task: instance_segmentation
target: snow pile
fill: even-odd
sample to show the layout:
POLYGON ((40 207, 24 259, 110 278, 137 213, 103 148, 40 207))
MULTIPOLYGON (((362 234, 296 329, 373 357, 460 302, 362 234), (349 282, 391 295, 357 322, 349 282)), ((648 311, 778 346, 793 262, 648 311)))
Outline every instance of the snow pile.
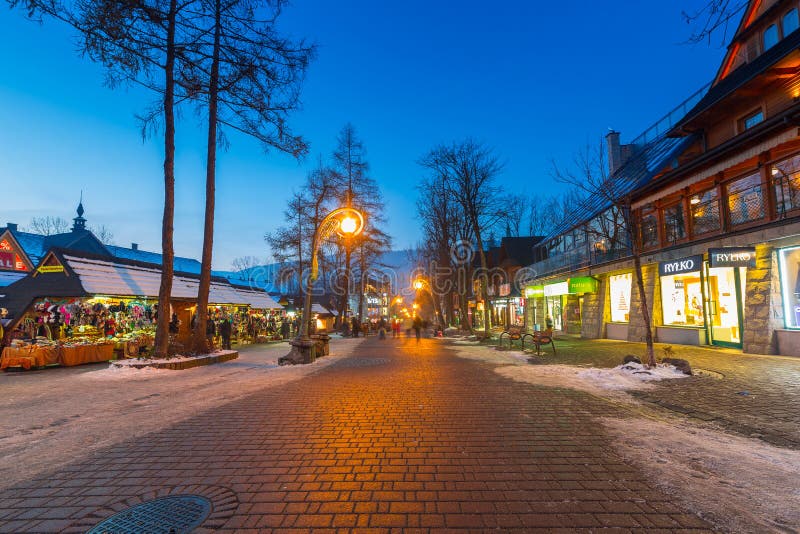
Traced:
POLYGON ((686 378, 684 374, 669 365, 660 365, 650 370, 640 364, 630 363, 611 369, 589 368, 565 365, 532 365, 528 363, 530 355, 516 350, 506 350, 500 351, 491 346, 482 346, 475 343, 463 344, 452 343, 459 357, 484 361, 500 365, 496 370, 499 374, 518 381, 545 386, 576 389, 602 396, 618 396, 628 390, 641 390, 653 387, 652 382, 667 379, 686 378))
POLYGON ((602 389, 617 390, 644 389, 644 383, 666 379, 684 378, 687 376, 673 366, 660 364, 650 369, 641 364, 629 363, 610 369, 592 368, 579 371, 574 376, 581 380, 585 380, 602 389))
POLYGON ((155 367, 144 367, 140 368, 123 365, 110 364, 109 367, 99 370, 94 370, 80 374, 78 378, 84 380, 107 380, 126 379, 149 378, 161 375, 162 376, 175 372, 168 369, 159 369, 155 367))
POLYGON ((209 357, 220 356, 236 352, 231 350, 220 350, 211 353, 195 356, 188 356, 178 355, 170 358, 152 359, 141 359, 137 358, 114 361, 111 365, 122 367, 133 366, 145 364, 174 363, 189 361, 209 357))

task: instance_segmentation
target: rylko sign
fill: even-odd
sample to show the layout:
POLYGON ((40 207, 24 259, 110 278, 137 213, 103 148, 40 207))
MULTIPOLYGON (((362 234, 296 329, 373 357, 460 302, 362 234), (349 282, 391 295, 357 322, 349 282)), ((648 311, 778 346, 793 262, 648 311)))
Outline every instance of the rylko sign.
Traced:
POLYGON ((756 257, 755 248, 749 247, 738 247, 734 248, 721 248, 709 249, 709 266, 713 268, 716 267, 746 267, 755 268, 756 264, 756 257))
POLYGON ((662 262, 659 263, 659 275, 664 276, 689 272, 700 271, 703 263, 703 255, 697 255, 680 259, 662 262))

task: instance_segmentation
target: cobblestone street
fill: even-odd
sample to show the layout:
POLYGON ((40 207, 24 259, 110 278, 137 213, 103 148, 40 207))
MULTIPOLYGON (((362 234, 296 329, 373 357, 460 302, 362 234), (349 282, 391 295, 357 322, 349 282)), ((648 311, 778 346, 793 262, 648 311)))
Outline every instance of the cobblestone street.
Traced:
POLYGON ((0 529, 4 532, 84 532, 119 510, 161 496, 180 494, 205 495, 213 504, 213 511, 201 528, 234 531, 357 529, 450 529, 457 531, 615 528, 625 532, 646 528, 706 530, 709 526, 647 483, 644 474, 614 455, 598 416, 626 417, 618 408, 578 391, 520 384, 493 373, 489 364, 456 358, 440 341, 384 340, 370 338, 352 348, 351 355, 301 379, 261 390, 147 435, 94 452, 91 457, 54 468, 52 472, 16 484, 0 493, 0 529))

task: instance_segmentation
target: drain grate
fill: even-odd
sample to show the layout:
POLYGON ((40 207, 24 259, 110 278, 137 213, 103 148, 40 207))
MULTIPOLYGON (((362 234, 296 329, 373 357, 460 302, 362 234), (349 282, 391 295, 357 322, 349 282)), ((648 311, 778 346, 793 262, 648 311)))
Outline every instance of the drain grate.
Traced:
POLYGON ((336 366, 345 367, 368 367, 381 365, 386 364, 390 361, 386 358, 348 358, 340 361, 335 364, 336 366))
POLYGON ((86 534, 176 534, 189 533, 204 522, 211 512, 212 508, 211 501, 199 495, 176 495, 145 502, 122 511, 103 521, 90 530, 86 534))

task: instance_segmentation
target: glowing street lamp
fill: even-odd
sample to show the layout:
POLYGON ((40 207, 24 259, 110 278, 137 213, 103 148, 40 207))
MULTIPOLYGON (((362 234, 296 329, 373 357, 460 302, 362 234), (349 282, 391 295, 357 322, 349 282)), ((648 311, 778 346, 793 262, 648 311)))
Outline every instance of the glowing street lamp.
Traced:
POLYGON ((342 207, 334 210, 327 214, 316 228, 312 237, 311 248, 311 271, 306 279, 305 295, 303 313, 300 331, 297 337, 289 343, 293 346, 290 354, 285 357, 290 363, 311 363, 314 359, 312 351, 314 343, 309 336, 309 326, 311 310, 311 295, 314 283, 318 276, 318 250, 321 244, 330 238, 334 233, 344 237, 353 237, 358 235, 363 231, 365 222, 364 215, 357 209, 350 207, 342 207))

